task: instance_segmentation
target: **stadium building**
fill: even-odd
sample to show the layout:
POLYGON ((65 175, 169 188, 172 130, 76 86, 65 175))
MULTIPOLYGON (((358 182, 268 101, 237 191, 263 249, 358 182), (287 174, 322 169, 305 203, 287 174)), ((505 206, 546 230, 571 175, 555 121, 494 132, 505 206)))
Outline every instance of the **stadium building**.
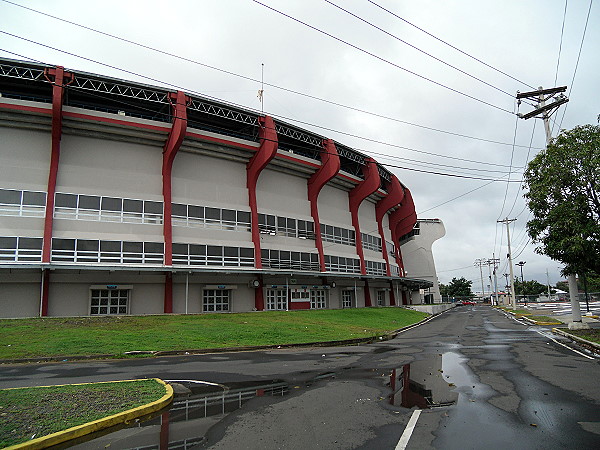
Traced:
POLYGON ((433 272, 426 277, 409 277, 402 256, 404 243, 415 239, 416 214, 410 190, 372 158, 342 144, 265 115, 208 98, 113 78, 27 62, 0 58, 0 317, 13 317, 225 312, 388 306, 422 303, 437 281, 433 272))

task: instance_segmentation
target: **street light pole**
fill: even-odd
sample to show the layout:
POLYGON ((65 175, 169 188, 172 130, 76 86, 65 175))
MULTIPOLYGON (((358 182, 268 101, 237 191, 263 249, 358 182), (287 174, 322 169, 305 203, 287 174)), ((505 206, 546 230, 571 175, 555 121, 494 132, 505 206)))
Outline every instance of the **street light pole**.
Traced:
POLYGON ((527 298, 524 292, 525 290, 524 280, 523 273, 523 266, 527 263, 524 261, 519 261, 519 262, 515 264, 520 267, 521 275, 521 284, 522 294, 525 302, 525 306, 527 306, 527 298))

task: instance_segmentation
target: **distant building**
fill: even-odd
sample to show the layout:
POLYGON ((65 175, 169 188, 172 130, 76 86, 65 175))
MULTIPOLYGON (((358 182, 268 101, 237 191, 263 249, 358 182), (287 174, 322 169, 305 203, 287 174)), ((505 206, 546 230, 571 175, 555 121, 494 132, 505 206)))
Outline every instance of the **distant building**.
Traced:
POLYGON ((418 293, 413 291, 413 303, 440 303, 442 302, 432 249, 433 243, 444 236, 446 232, 443 222, 439 219, 418 219, 413 229, 408 233, 400 238, 401 252, 404 259, 404 265, 407 276, 430 281, 433 285, 420 294, 423 296, 422 300, 417 297, 418 293))

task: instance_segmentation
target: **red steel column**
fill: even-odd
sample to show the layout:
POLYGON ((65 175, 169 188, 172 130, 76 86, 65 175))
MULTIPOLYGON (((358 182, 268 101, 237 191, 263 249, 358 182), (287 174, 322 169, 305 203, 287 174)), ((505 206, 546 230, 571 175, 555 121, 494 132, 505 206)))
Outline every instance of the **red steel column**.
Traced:
MULTIPOLYGON (((163 190, 163 225, 164 247, 164 265, 168 267, 172 265, 172 181, 172 168, 175 157, 180 147, 185 136, 187 125, 187 105, 190 100, 183 92, 179 91, 178 92, 169 94, 169 101, 172 105, 173 123, 163 150, 162 176, 163 190)), ((164 308, 164 313, 173 313, 172 273, 168 272, 165 277, 164 308)))
MULTIPOLYGON (((43 238, 42 259, 42 263, 50 264, 53 223, 54 202, 55 196, 60 154, 60 145, 62 133, 62 110, 64 94, 64 86, 72 82, 73 76, 71 73, 65 72, 63 66, 57 66, 56 68, 50 69, 45 69, 44 74, 47 80, 53 84, 52 93, 52 116, 51 139, 51 154, 48 181, 43 238)), ((48 305, 49 297, 48 292, 50 271, 45 269, 43 273, 43 277, 41 289, 41 303, 40 312, 41 316, 47 316, 48 312, 48 305)))
POLYGON ((391 272, 389 264, 389 258, 385 243, 385 236, 383 228, 383 219, 388 211, 392 208, 400 205, 404 197, 404 191, 399 181, 395 175, 392 175, 391 181, 388 184, 387 188, 388 194, 376 204, 376 219, 380 236, 382 240, 382 250, 383 256, 386 262, 386 270, 387 276, 391 276, 391 272))
POLYGON ((399 241, 400 237, 409 232, 414 226, 416 222, 416 214, 414 204, 410 191, 407 187, 404 191, 404 199, 400 208, 393 212, 390 218, 390 224, 394 238, 394 241, 397 246, 397 253, 402 276, 405 275, 404 267, 402 259, 399 241))
MULTIPOLYGON (((351 214, 352 224, 354 228, 355 234, 357 254, 359 257, 361 274, 366 276, 366 267, 364 257, 358 213, 359 207, 363 200, 375 192, 380 186, 380 177, 375 160, 371 158, 366 158, 363 170, 364 180, 352 189, 349 193, 349 210, 351 214)), ((364 289, 365 297, 365 306, 369 307, 372 306, 370 292, 367 284, 364 289)))
POLYGON ((326 271, 324 258, 324 254, 318 208, 318 196, 321 190, 326 183, 336 176, 340 169, 341 165, 338 153, 334 143, 331 139, 323 140, 323 148, 321 152, 321 167, 308 179, 308 198, 310 202, 311 211, 311 215, 313 219, 315 231, 315 241, 319 256, 320 271, 324 272, 326 271))
MULTIPOLYGON (((262 171, 275 156, 277 152, 278 144, 278 140, 273 119, 269 116, 265 116, 258 119, 259 125, 259 134, 260 146, 247 165, 247 186, 249 198, 249 205, 251 212, 251 230, 255 256, 255 268, 262 269, 260 236, 258 226, 258 212, 256 190, 258 179, 262 171)), ((261 286, 255 290, 255 308, 258 310, 264 310, 264 297, 261 281, 261 286)))

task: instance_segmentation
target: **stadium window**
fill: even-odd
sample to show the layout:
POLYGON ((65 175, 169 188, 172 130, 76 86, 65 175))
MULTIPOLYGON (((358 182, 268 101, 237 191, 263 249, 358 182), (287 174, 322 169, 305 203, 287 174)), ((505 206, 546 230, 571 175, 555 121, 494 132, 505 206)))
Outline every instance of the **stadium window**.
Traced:
POLYGON ((385 294, 386 294, 384 290, 378 290, 377 293, 377 305, 380 306, 385 306, 385 294))
POLYGON ((326 291, 323 289, 312 289, 310 292, 311 309, 322 309, 326 308, 326 291))
POLYGON ((342 308, 351 308, 355 306, 355 294, 354 290, 342 290, 342 308))
POLYGON ((130 289, 90 289, 90 315, 119 315, 128 314, 129 310, 129 305, 130 289))
POLYGON ((231 301, 231 289, 203 289, 203 312, 226 312, 230 311, 231 301))

